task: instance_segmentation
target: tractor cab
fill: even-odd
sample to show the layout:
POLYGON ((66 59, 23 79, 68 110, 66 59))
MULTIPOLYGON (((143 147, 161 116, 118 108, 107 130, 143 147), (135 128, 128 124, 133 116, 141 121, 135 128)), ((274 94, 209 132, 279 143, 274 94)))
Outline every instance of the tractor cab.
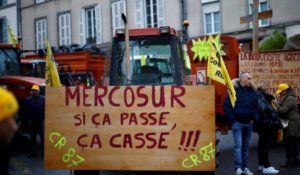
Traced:
POLYGON ((129 29, 130 62, 129 76, 127 76, 126 65, 124 30, 117 30, 116 35, 113 40, 112 55, 110 68, 110 85, 179 85, 183 85, 183 74, 184 70, 183 66, 183 54, 179 37, 177 35, 175 30, 169 27, 164 27, 160 28, 134 29, 130 30, 129 29))

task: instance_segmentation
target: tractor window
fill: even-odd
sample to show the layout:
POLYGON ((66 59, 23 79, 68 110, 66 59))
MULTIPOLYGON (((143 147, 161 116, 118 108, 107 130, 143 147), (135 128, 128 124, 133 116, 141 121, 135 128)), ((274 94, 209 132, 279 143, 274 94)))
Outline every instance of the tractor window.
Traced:
POLYGON ((19 60, 17 52, 13 49, 0 49, 0 76, 4 76, 6 75, 13 76, 17 76, 21 75, 21 69, 19 60))
POLYGON ((34 77, 44 78, 45 76, 46 65, 46 61, 44 60, 23 60, 21 61, 22 67, 22 72, 23 76, 27 76, 34 77))
POLYGON ((163 85, 174 84, 174 64, 172 58, 171 50, 170 39, 161 37, 153 38, 155 37, 148 38, 142 37, 144 38, 138 38, 130 41, 130 80, 127 80, 126 73, 126 64, 125 43, 126 42, 122 41, 117 42, 116 57, 115 71, 113 79, 116 85, 125 85, 129 84, 134 85, 163 85))

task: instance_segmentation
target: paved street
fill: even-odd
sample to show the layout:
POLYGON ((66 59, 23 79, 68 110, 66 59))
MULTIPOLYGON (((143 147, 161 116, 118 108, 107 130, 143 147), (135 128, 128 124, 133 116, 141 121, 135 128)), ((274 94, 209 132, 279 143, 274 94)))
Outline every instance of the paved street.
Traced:
MULTIPOLYGON (((220 136, 221 140, 220 145, 221 152, 220 159, 220 165, 216 173, 216 175, 231 175, 235 174, 234 171, 234 164, 232 146, 233 148, 233 141, 232 137, 231 132, 229 134, 224 136, 220 136)), ((273 166, 280 171, 279 175, 300 175, 300 167, 288 168, 288 169, 280 167, 280 164, 284 163, 285 159, 285 150, 283 145, 276 145, 271 151, 269 157, 270 155, 270 161, 272 166, 273 166)), ((258 170, 257 169, 257 162, 258 164, 257 157, 257 143, 258 137, 256 133, 253 133, 251 142, 249 158, 249 169, 256 175, 262 175, 263 173, 258 170)))
MULTIPOLYGON (((14 156, 12 160, 12 167, 11 174, 14 175, 71 175, 70 171, 66 170, 45 170, 43 167, 43 158, 27 158, 28 153, 22 153, 14 156)), ((233 145, 231 132, 227 135, 217 135, 220 139, 220 148, 221 152, 220 159, 220 165, 217 170, 216 175, 234 175, 233 164, 233 160, 232 145, 233 145)), ((300 175, 300 167, 291 168, 287 169, 281 168, 278 166, 285 161, 284 157, 285 153, 283 145, 277 145, 270 153, 271 164, 280 170, 280 175, 300 175)), ((257 175, 263 174, 257 170, 257 146, 256 148, 257 142, 257 134, 253 134, 251 142, 249 168, 257 175)), ((104 172, 100 174, 106 175, 125 174, 124 173, 108 172, 104 172)), ((131 173, 125 173, 129 175, 131 173)))

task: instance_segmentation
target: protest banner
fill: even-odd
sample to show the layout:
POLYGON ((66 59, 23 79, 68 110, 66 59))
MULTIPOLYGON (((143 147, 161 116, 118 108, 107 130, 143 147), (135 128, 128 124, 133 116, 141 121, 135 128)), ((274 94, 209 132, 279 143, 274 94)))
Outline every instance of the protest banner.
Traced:
POLYGON ((214 86, 208 86, 98 86, 94 87, 78 86, 72 87, 46 88, 45 148, 45 168, 52 169, 133 170, 161 170, 190 171, 213 171, 215 167, 215 131, 214 86))
POLYGON ((297 97, 297 103, 300 104, 300 63, 299 65, 300 57, 300 51, 287 51, 283 52, 266 52, 255 54, 249 52, 245 53, 241 53, 239 56, 239 68, 240 72, 244 71, 245 72, 250 72, 252 76, 253 81, 257 84, 262 82, 266 83, 270 85, 270 90, 273 95, 277 95, 275 93, 277 88, 280 83, 286 83, 294 89, 296 93, 297 97))

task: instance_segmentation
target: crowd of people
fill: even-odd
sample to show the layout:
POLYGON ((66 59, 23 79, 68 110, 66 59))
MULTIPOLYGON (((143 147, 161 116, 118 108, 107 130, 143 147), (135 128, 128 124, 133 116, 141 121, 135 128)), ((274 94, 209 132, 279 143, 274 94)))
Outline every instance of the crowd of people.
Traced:
POLYGON ((257 133, 259 137, 258 142, 258 170, 262 171, 263 174, 278 174, 279 170, 272 166, 269 157, 270 150, 273 145, 283 140, 286 148, 286 161, 280 166, 286 168, 300 165, 299 158, 298 138, 300 135, 300 118, 295 93, 291 87, 288 84, 282 83, 278 85, 276 93, 278 96, 277 100, 268 89, 270 89, 269 84, 261 81, 257 87, 252 81, 250 73, 242 72, 237 80, 232 81, 236 91, 236 100, 234 108, 232 106, 228 95, 226 95, 224 105, 224 112, 231 126, 234 144, 234 166, 236 175, 246 174, 247 175, 253 175, 253 174, 248 167, 249 147, 249 143, 253 132, 257 133))

